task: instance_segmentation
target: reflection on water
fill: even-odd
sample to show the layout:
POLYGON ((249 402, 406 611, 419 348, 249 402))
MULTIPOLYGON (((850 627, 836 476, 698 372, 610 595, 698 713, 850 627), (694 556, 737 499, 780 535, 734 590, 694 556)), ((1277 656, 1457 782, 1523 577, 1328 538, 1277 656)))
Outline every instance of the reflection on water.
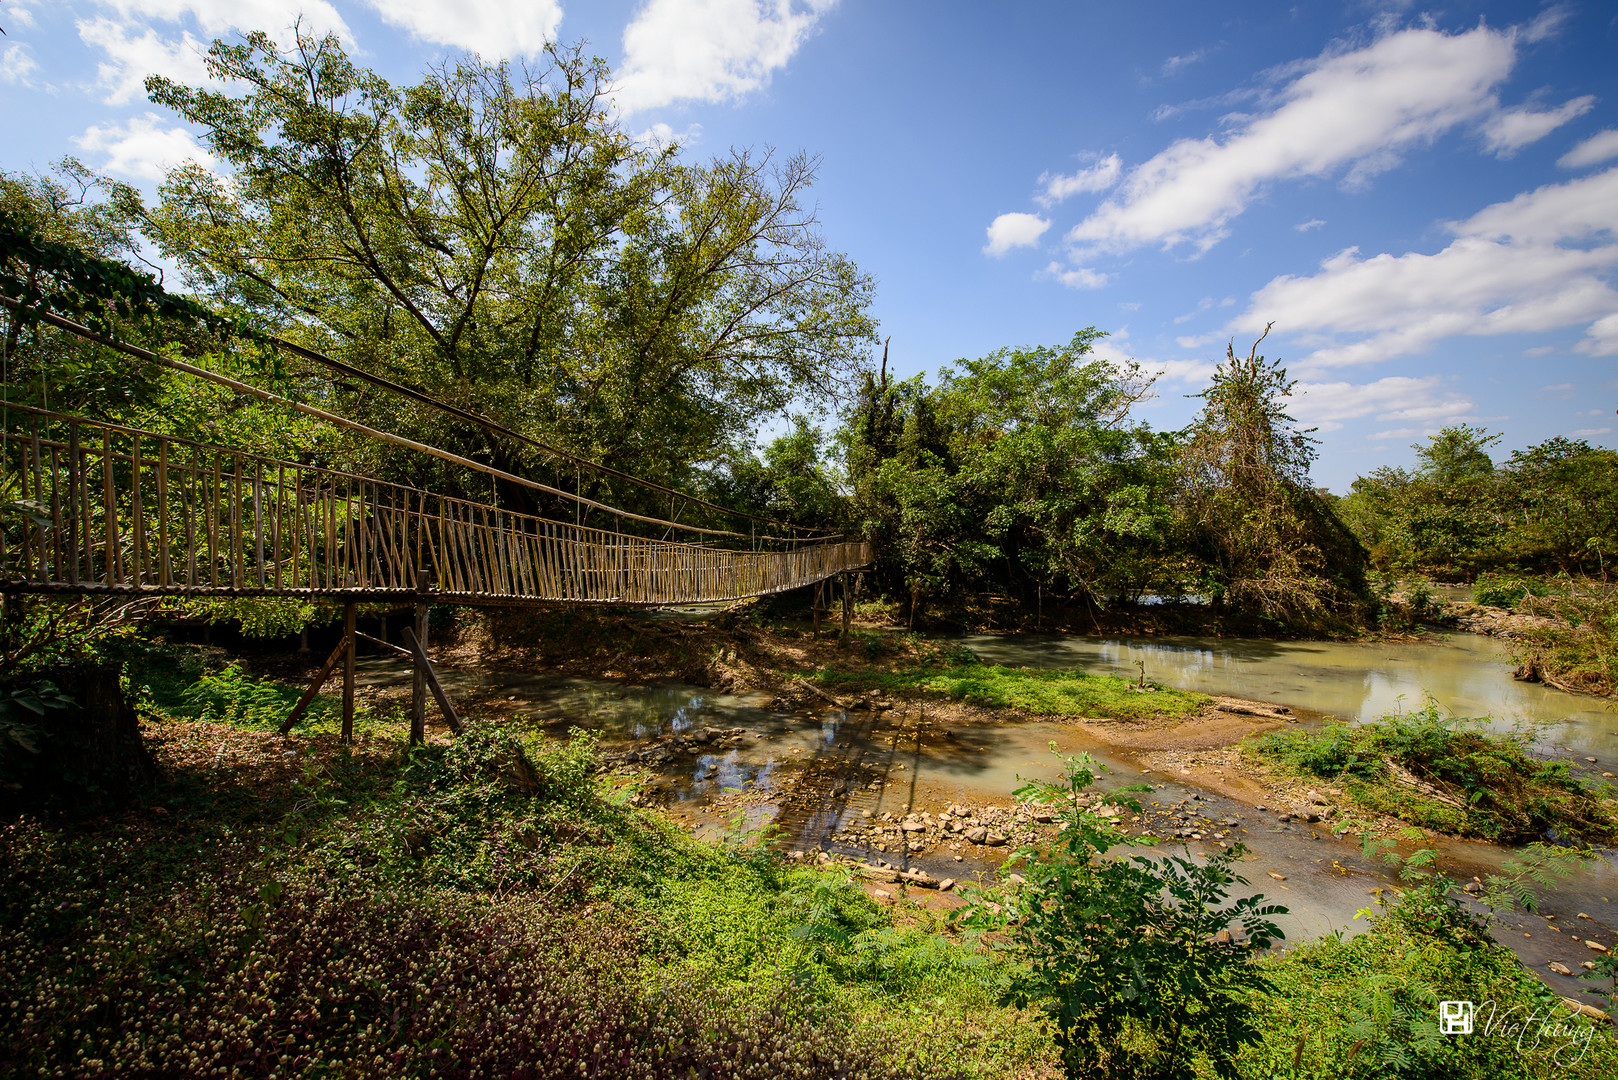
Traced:
POLYGON ((961 640, 987 662, 1040 668, 1075 667, 1089 672, 1135 677, 1143 660, 1148 678, 1175 688, 1273 701, 1293 707, 1365 722, 1397 709, 1419 707, 1430 692, 1441 708, 1454 715, 1492 718, 1491 727, 1504 732, 1525 724, 1541 727, 1548 746, 1599 758, 1605 769, 1618 762, 1618 716, 1610 702, 1512 680, 1505 658, 1506 643, 1483 636, 1459 633, 1411 643, 1287 641, 1177 637, 1103 637, 1052 635, 972 635, 961 640))

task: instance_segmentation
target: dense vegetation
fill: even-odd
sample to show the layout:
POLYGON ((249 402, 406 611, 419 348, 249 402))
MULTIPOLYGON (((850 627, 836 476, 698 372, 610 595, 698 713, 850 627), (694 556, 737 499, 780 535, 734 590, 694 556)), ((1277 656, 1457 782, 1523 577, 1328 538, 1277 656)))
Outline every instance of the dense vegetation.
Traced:
POLYGON ((1528 753, 1534 739, 1527 733, 1505 736, 1486 733, 1480 720, 1444 717, 1431 699, 1419 710, 1392 713, 1372 722, 1353 725, 1334 721, 1318 728, 1281 730, 1257 736, 1249 745, 1250 752, 1314 778, 1337 782, 1350 800, 1365 810, 1386 814, 1434 831, 1506 842, 1536 840, 1552 832, 1584 842, 1609 840, 1618 826, 1613 802, 1571 774, 1567 761, 1540 761, 1528 753))
POLYGON ((1498 465, 1486 451, 1502 437, 1480 428, 1463 425, 1447 428, 1415 447, 1418 461, 1416 469, 1382 468, 1355 481, 1351 493, 1338 502, 1341 514, 1366 545, 1377 568, 1405 574, 1423 574, 1444 580, 1471 579, 1480 572, 1510 570, 1522 573, 1584 575, 1606 578, 1618 545, 1618 452, 1560 436, 1512 453, 1498 465))
POLYGON ((878 905, 839 871, 793 867, 743 831, 722 844, 698 843, 659 814, 630 804, 636 778, 600 772, 589 738, 547 742, 518 725, 486 720, 457 742, 407 750, 385 717, 361 716, 359 745, 340 747, 326 718, 290 744, 269 735, 284 709, 286 688, 197 661, 191 649, 164 647, 131 658, 164 777, 124 812, 89 818, 59 812, 8 819, 0 840, 0 1070, 81 1076, 348 1075, 648 1075, 991 1077, 1105 1076, 1604 1077, 1618 1062, 1618 1043, 1583 1019, 1533 1053, 1519 1054, 1510 1039, 1436 1037, 1433 1003, 1451 995, 1542 1010, 1558 1003, 1433 882, 1415 889, 1359 936, 1266 953, 1271 913, 1262 899, 1231 901, 1232 857, 1163 859, 1123 845, 1113 823, 1073 800, 1090 780, 1081 761, 1064 782, 1023 791, 1072 823, 1054 848, 1021 853, 1020 880, 988 892, 953 930, 921 909, 878 905))

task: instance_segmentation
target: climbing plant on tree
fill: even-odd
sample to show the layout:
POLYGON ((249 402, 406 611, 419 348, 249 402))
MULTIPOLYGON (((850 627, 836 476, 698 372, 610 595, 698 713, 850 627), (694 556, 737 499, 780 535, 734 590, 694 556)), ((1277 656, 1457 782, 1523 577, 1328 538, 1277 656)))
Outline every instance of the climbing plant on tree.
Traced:
POLYGON ((1309 618, 1337 613, 1357 604, 1364 587, 1365 551, 1308 479, 1316 444, 1309 430, 1300 430, 1284 404, 1296 385, 1284 367, 1257 354, 1257 347, 1269 330, 1268 324, 1245 358, 1235 355, 1232 342, 1210 385, 1198 394, 1204 404, 1180 453, 1184 477, 1183 504, 1194 527, 1200 531, 1213 576, 1209 584, 1217 601, 1278 618, 1309 618))

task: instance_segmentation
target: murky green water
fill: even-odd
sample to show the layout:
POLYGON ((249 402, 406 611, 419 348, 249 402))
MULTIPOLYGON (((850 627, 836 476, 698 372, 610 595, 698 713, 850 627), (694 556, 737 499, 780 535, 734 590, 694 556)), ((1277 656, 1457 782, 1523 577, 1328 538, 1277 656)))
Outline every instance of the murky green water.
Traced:
POLYGON ((1136 678, 1144 661, 1146 678, 1176 688, 1265 700, 1357 721, 1369 720, 1394 710, 1419 706, 1430 692, 1443 710, 1457 716, 1488 717, 1492 729, 1504 732, 1523 725, 1537 726, 1544 749, 1568 756, 1596 756, 1604 770, 1618 764, 1618 714, 1612 702, 1511 680, 1505 642, 1479 635, 1458 633, 1405 643, 1283 641, 1173 637, 1105 637, 1042 635, 974 635, 961 639, 986 662, 1042 668, 1070 667, 1136 678))

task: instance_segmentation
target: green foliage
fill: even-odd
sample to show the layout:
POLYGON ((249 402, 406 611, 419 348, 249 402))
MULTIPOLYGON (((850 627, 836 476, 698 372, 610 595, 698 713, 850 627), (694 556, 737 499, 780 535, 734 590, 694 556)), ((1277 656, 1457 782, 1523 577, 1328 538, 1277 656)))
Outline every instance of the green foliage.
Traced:
POLYGON ((1249 1004, 1263 1041, 1244 1050, 1239 1063, 1241 1076, 1333 1080, 1380 1080, 1384 1077, 1441 1080, 1493 1080, 1497 1078, 1601 1078, 1618 1071, 1618 1044, 1594 1022, 1575 1016, 1506 949, 1493 943, 1485 927, 1450 899, 1448 883, 1436 880, 1413 887, 1399 902, 1372 919, 1369 931, 1351 938, 1330 934, 1261 962, 1273 992, 1251 998, 1249 1004), (1438 1032, 1438 1001, 1466 999, 1478 1004, 1473 1036, 1445 1037, 1438 1032), (1576 1035, 1553 1036, 1546 1024, 1567 1024, 1576 1035), (1527 1026, 1505 1032, 1511 1022, 1527 1026))
POLYGON ((1475 603, 1509 609, 1515 607, 1527 596, 1547 596, 1548 591, 1543 584, 1521 576, 1485 573, 1479 575, 1474 584, 1473 599, 1475 603))
MULTIPOLYGON (((466 57, 400 86, 353 62, 336 39, 298 35, 286 50, 261 33, 236 43, 214 42, 205 58, 213 86, 191 87, 154 77, 147 86, 152 99, 198 127, 229 178, 189 166, 168 175, 152 208, 133 189, 118 188, 114 200, 209 302, 258 314, 301 344, 455 402, 524 433, 659 482, 701 481, 702 468, 797 400, 820 407, 862 363, 873 334, 870 279, 824 241, 806 197, 817 163, 738 151, 706 163, 682 163, 674 146, 653 150, 638 145, 611 120, 606 66, 562 46, 549 46, 540 66, 520 71, 466 57)), ((336 398, 341 410, 513 471, 555 468, 441 414, 320 382, 309 392, 336 398)), ((348 452, 414 483, 463 484, 437 466, 358 446, 348 452)), ((662 498, 596 475, 585 493, 631 508, 669 513, 662 498)), ((522 509, 555 510, 525 488, 500 496, 522 509)))
MULTIPOLYGON (((1033 782, 1018 790, 1018 800, 1055 808, 1062 823, 1054 848, 1024 848, 1012 857, 1027 881, 977 898, 968 911, 967 925, 1002 932, 1028 967, 1012 985, 1015 998, 1042 1006, 1054 1017, 1068 1076, 1192 1077, 1200 1059, 1221 1076, 1233 1076, 1236 1053, 1259 1037, 1242 1002, 1268 985, 1252 956, 1283 935, 1269 918, 1287 911, 1255 895, 1225 905, 1230 885, 1247 883, 1229 869, 1244 851, 1239 845, 1199 862, 1188 857, 1107 856, 1128 839, 1110 821, 1079 803, 1079 798, 1095 779, 1088 754, 1065 759, 1064 783, 1033 782)), ((1105 803, 1139 809, 1138 802, 1121 792, 1105 797, 1105 803)))
POLYGON ((945 655, 937 663, 891 672, 846 672, 827 668, 814 676, 829 685, 874 686, 892 692, 923 690, 985 706, 1014 709, 1037 715, 1139 719, 1191 716, 1208 700, 1206 695, 1154 686, 1143 688, 1124 678, 1089 674, 1075 669, 1031 669, 982 664, 967 650, 964 655, 945 655))
POLYGON ((1512 661, 1520 665, 1535 665, 1544 680, 1562 689, 1608 696, 1618 693, 1618 586, 1599 581, 1561 579, 1551 583, 1526 585, 1524 594, 1517 602, 1517 610, 1546 617, 1548 621, 1525 626, 1512 637, 1512 661))
POLYGON ((256 680, 249 676, 236 664, 230 664, 216 672, 203 672, 196 681, 182 693, 181 700, 187 711, 199 719, 250 727, 277 728, 289 712, 294 692, 266 680, 256 680))
POLYGON ((1529 841, 1552 829, 1576 838, 1599 839, 1610 836, 1618 825, 1609 803, 1572 776, 1566 762, 1541 762, 1528 754, 1531 738, 1526 732, 1502 737, 1484 733, 1482 719, 1443 717, 1431 697, 1419 710, 1393 712, 1367 724, 1328 723, 1315 729, 1290 728, 1263 734, 1246 744, 1250 752, 1312 776, 1341 782, 1347 797, 1364 808, 1447 833, 1503 841, 1529 841))
POLYGON ((1206 588, 1214 602, 1280 619, 1312 621, 1358 617, 1365 590, 1366 553, 1332 506, 1307 480, 1317 450, 1309 431, 1299 430, 1284 406, 1295 385, 1278 362, 1257 355, 1257 341, 1247 358, 1237 358, 1231 344, 1209 387, 1198 394, 1204 405, 1181 451, 1185 508, 1205 547, 1211 572, 1206 588))
POLYGON ((1351 494, 1340 502, 1344 517, 1371 551, 1377 566, 1401 572, 1470 577, 1489 570, 1604 575, 1618 542, 1618 452, 1558 436, 1514 453, 1498 467, 1486 452, 1501 436, 1463 425, 1446 429, 1416 447, 1419 465, 1415 471, 1385 467, 1355 480, 1351 494))
POLYGON ((844 436, 856 510, 877 546, 878 588, 910 599, 945 598, 966 590, 993 588, 1031 601, 1044 594, 1090 603, 1157 590, 1174 591, 1175 571, 1169 559, 1175 517, 1169 507, 1173 438, 1128 421, 1129 408, 1149 393, 1151 381, 1138 367, 1095 358, 1099 330, 1081 330, 1064 347, 1003 348, 977 360, 963 359, 941 370, 936 388, 919 377, 897 383, 867 376, 844 436))

